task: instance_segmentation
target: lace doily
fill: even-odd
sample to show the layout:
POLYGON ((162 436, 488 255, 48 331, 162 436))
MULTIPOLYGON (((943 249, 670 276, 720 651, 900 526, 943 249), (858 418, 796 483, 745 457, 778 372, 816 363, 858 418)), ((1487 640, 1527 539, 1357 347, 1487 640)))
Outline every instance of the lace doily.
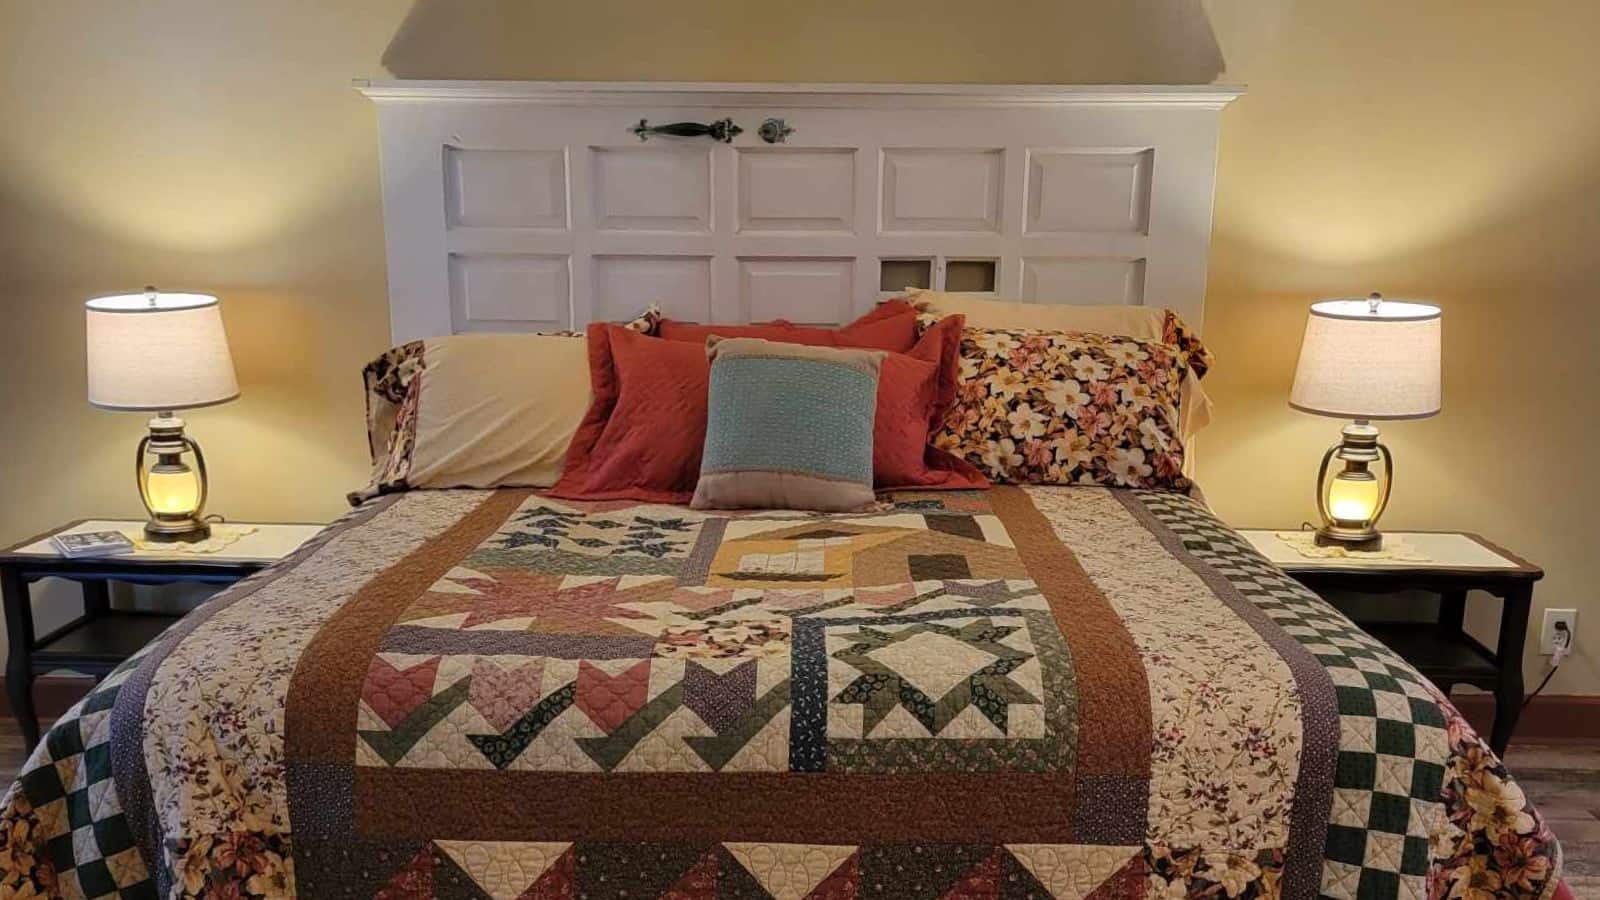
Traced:
POLYGON ((122 529, 122 533, 132 541, 136 552, 151 552, 164 554, 201 555, 217 553, 258 530, 256 526, 213 522, 211 526, 211 533, 208 538, 195 542, 162 542, 148 539, 139 525, 122 529))
POLYGON ((1362 559, 1382 559, 1425 562, 1430 558, 1396 536, 1385 535, 1381 549, 1371 551, 1351 550, 1342 546, 1319 546, 1315 544, 1315 533, 1311 531, 1285 531, 1274 534, 1303 558, 1322 559, 1337 558, 1362 559))

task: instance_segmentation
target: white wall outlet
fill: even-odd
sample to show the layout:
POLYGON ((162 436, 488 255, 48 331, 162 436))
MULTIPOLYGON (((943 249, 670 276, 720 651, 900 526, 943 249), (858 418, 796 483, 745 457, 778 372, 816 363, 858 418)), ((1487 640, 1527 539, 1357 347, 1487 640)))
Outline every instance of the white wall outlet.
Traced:
POLYGON ((1545 609, 1540 636, 1540 652, 1544 655, 1553 655, 1557 644, 1557 622, 1565 623, 1569 648, 1575 644, 1576 636, 1575 626, 1577 613, 1575 609, 1545 609))

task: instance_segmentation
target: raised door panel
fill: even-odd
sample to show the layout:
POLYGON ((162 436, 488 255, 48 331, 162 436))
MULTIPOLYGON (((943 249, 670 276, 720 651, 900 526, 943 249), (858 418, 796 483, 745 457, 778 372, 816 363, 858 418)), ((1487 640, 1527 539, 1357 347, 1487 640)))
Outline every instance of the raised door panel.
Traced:
POLYGON ((881 165, 882 225, 883 232, 996 232, 1000 230, 1004 175, 1004 151, 1000 149, 930 148, 885 148, 881 165))
POLYGON ((593 219, 595 228, 603 231, 708 232, 712 229, 712 201, 710 147, 657 144, 637 147, 592 147, 591 178, 593 182, 593 219))
POLYGON ((456 332, 485 331, 544 331, 572 328, 569 260, 566 256, 509 254, 462 255, 451 254, 448 261, 452 330, 456 332))
POLYGON ((1064 150, 1030 149, 1028 155, 1025 229, 1029 234, 1078 233, 1141 235, 1149 233, 1150 189, 1154 155, 1152 150, 1108 150, 1086 149, 1064 150))
POLYGON ((500 228, 567 229, 569 224, 567 202, 567 170, 565 154, 561 149, 525 150, 487 150, 446 147, 445 153, 446 197, 446 219, 448 228, 500 228))
POLYGON ((796 232, 849 234, 855 231, 855 150, 847 148, 735 148, 738 158, 738 231, 743 232, 796 232))
POLYGON ((629 321, 651 304, 658 305, 667 317, 692 321, 709 321, 711 316, 711 256, 639 256, 597 255, 592 258, 593 268, 592 288, 594 295, 591 316, 596 321, 629 321))
POLYGON ((1144 305, 1145 260, 1083 257, 1029 257, 1022 260, 1022 286, 1024 298, 1044 303, 1058 303, 1074 305, 1144 305))
POLYGON ((748 320, 753 321, 787 319, 800 324, 835 325, 850 319, 853 305, 855 262, 854 258, 756 258, 739 260, 739 288, 748 320))

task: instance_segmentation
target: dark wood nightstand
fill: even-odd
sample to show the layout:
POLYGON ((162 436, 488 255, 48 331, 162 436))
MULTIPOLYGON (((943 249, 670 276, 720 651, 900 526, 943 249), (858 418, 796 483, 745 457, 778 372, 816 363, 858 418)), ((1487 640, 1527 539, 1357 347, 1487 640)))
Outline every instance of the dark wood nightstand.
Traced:
POLYGON ((48 537, 62 532, 117 530, 136 535, 144 523, 130 520, 79 520, 0 552, 0 581, 9 644, 6 672, 7 695, 30 752, 40 739, 32 694, 33 678, 53 670, 70 669, 100 680, 182 616, 112 609, 108 595, 111 581, 138 584, 205 583, 225 585, 233 583, 289 555, 324 526, 311 524, 234 523, 236 527, 255 529, 214 552, 201 553, 175 548, 139 550, 129 554, 89 559, 69 559, 58 554, 48 537), (48 576, 72 580, 82 584, 83 615, 45 635, 35 636, 30 584, 48 576))
POLYGON ((1504 754, 1520 714, 1524 698, 1523 657, 1534 583, 1543 577, 1543 570, 1477 535, 1458 532, 1389 532, 1385 535, 1427 559, 1339 558, 1307 558, 1278 535, 1289 530, 1242 530, 1242 534, 1271 561, 1314 592, 1389 594, 1405 591, 1426 591, 1440 596, 1437 622, 1356 620, 1362 628, 1385 643, 1448 694, 1455 684, 1467 684, 1494 692, 1495 714, 1489 742, 1496 754, 1504 754), (1492 651, 1462 629, 1466 594, 1475 589, 1502 599, 1497 647, 1492 651))

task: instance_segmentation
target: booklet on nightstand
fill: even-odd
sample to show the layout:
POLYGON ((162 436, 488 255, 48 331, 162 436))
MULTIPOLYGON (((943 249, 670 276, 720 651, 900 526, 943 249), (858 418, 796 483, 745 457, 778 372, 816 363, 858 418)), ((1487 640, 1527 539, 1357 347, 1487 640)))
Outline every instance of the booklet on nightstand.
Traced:
POLYGON ((88 558, 120 555, 133 552, 135 548, 131 540, 119 531, 98 531, 70 533, 53 535, 49 540, 61 554, 69 558, 88 558))

